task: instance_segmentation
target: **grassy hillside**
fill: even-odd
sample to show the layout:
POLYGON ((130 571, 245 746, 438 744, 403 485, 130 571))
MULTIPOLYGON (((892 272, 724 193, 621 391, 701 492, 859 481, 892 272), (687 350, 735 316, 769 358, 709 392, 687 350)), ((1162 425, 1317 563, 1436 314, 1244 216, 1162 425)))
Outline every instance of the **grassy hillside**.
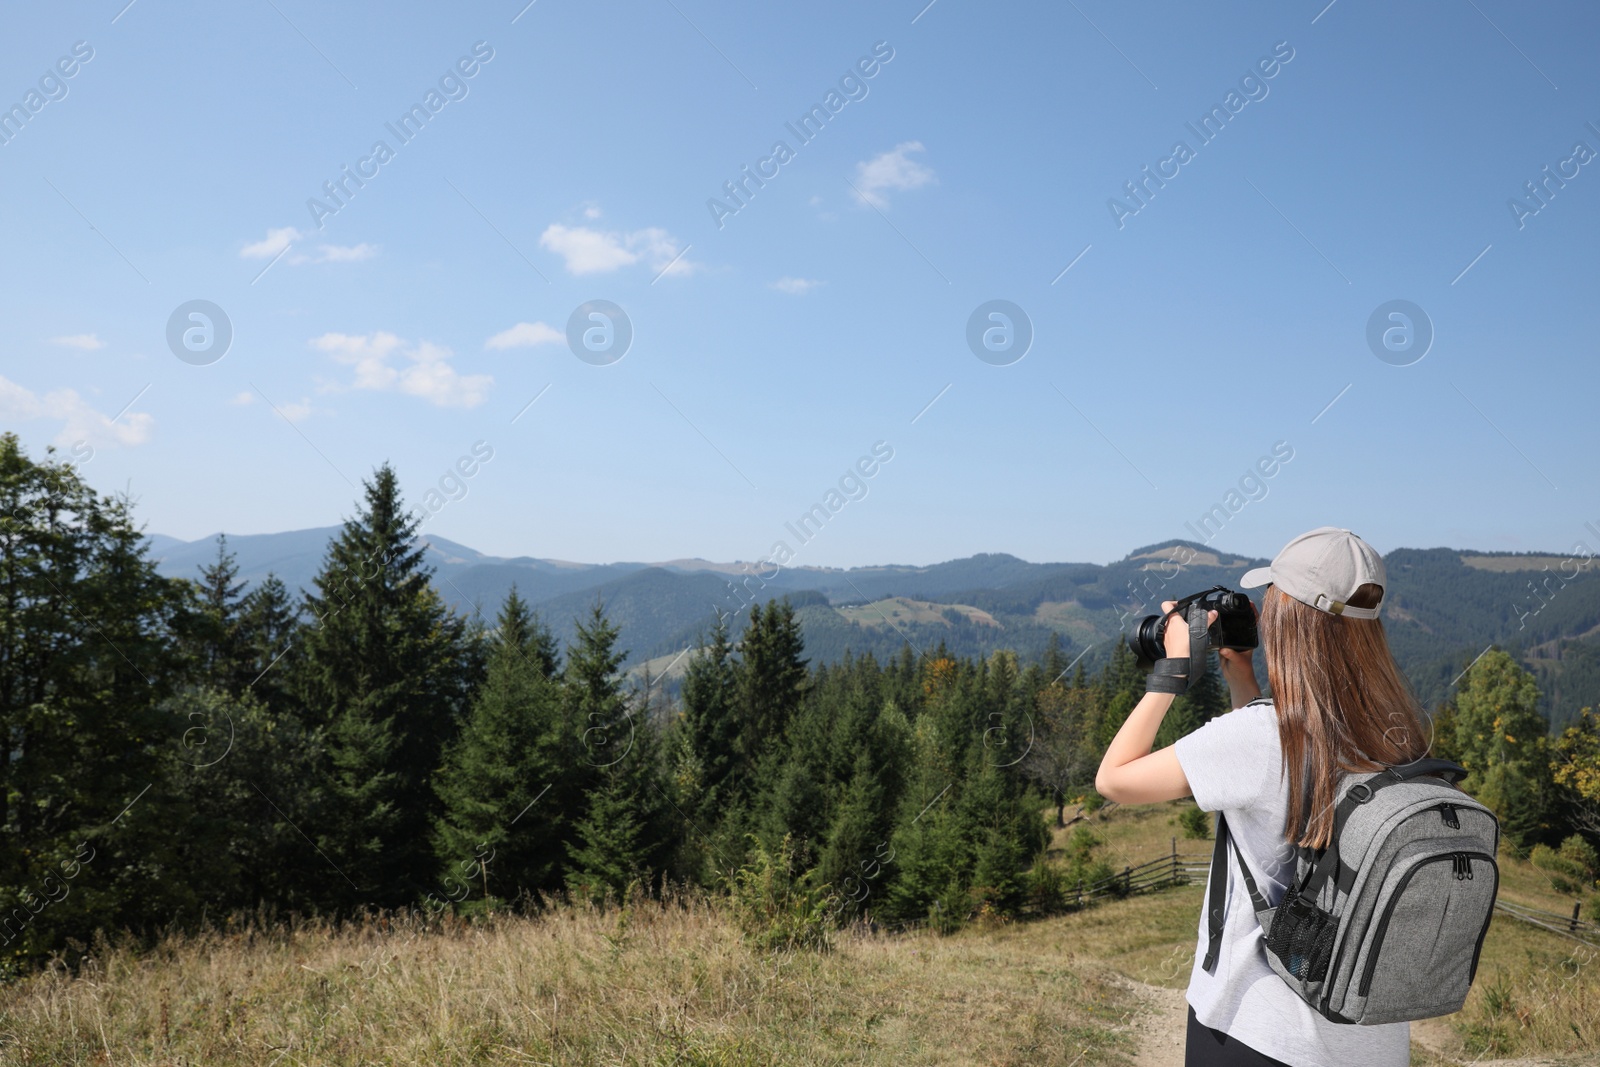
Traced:
MULTIPOLYGON (((1003 1065, 1057 1067, 1129 1063, 1138 1052, 1132 1020, 1141 1002, 1125 978, 1181 990, 1192 966, 1202 888, 1198 883, 1040 920, 977 924, 945 938, 927 932, 839 934, 832 953, 764 956, 748 948, 718 902, 691 896, 609 910, 559 907, 536 919, 503 916, 477 922, 378 919, 339 928, 304 922, 267 928, 247 923, 203 936, 174 937, 147 954, 101 944, 87 951, 79 977, 57 970, 0 987, 0 1061, 7 1064, 408 1065, 509 1064, 775 1065, 1003 1065)), ((1600 956, 1548 933, 1497 918, 1486 940, 1478 981, 1461 1014, 1414 1026, 1414 1064, 1456 1065, 1492 1056, 1539 1056, 1542 1062, 1591 1063, 1600 1038, 1600 956)), ((1113 809, 1085 820, 1113 864, 1136 862, 1171 848, 1209 851, 1209 842, 1183 842, 1175 821, 1186 802, 1113 809)), ((1502 856, 1507 894, 1546 907, 1560 902, 1526 863, 1502 856)))
POLYGON ((118 1064, 297 1065, 626 1064, 728 1067, 805 1064, 932 1065, 1001 1064, 1053 1067, 1120 1062, 1129 1040, 1117 1031, 1127 995, 1110 983, 1110 968, 1074 956, 1064 930, 977 932, 945 939, 924 935, 839 938, 835 952, 764 958, 746 947, 718 909, 702 901, 681 900, 605 913, 564 908, 541 920, 511 919, 441 926, 375 922, 338 931, 309 924, 270 933, 249 931, 170 941, 149 957, 101 949, 81 979, 51 973, 0 991, 0 1056, 8 1064, 114 1063, 118 1064))

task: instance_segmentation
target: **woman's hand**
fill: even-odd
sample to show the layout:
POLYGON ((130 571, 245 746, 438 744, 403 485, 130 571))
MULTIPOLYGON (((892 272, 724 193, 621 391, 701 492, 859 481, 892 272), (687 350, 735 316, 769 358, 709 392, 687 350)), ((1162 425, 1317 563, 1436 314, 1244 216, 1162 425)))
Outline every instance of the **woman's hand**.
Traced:
MULTIPOLYGON (((1219 650, 1219 665, 1221 674, 1229 689, 1232 707, 1236 708, 1262 695, 1256 679, 1253 662, 1254 650, 1237 650, 1224 648, 1219 650)), ((1186 621, 1180 616, 1169 616, 1163 637, 1165 653, 1169 657, 1188 659, 1190 647, 1189 629, 1186 621)), ((1162 604, 1163 613, 1170 613, 1177 601, 1167 601, 1162 604)), ((1215 622, 1218 613, 1212 609, 1208 613, 1207 626, 1215 622)), ((1252 612, 1256 610, 1252 601, 1252 612)))
POLYGON ((1259 687, 1256 681, 1253 663, 1254 650, 1239 650, 1223 648, 1219 650, 1220 671, 1231 692, 1237 693, 1242 690, 1254 690, 1259 696, 1259 687))
MULTIPOLYGON (((1166 656, 1170 658, 1188 659, 1190 652, 1189 624, 1183 617, 1170 615, 1176 605, 1177 601, 1166 601, 1161 604, 1163 613, 1168 616, 1163 638, 1166 656)), ((1207 612, 1207 627, 1216 621, 1218 613, 1215 609, 1207 612)))
MULTIPOLYGON (((1236 708, 1262 695, 1256 679, 1253 660, 1255 649, 1241 650, 1223 648, 1219 650, 1219 664, 1221 673, 1229 688, 1232 706, 1236 708)), ((1259 613, 1251 601, 1251 611, 1259 617, 1259 613)))

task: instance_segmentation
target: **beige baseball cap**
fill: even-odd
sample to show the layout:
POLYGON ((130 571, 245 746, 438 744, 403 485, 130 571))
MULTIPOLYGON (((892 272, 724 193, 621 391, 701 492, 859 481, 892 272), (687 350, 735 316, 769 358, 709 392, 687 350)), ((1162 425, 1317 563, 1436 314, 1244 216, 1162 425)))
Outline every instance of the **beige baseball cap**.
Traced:
POLYGON ((1272 584, 1291 597, 1325 612, 1350 618, 1370 619, 1378 617, 1382 602, 1371 608, 1350 607, 1346 602, 1360 586, 1370 583, 1386 589, 1386 571, 1380 554, 1350 530, 1325 525, 1295 537, 1278 554, 1269 566, 1247 571, 1240 580, 1241 587, 1250 588, 1272 584))

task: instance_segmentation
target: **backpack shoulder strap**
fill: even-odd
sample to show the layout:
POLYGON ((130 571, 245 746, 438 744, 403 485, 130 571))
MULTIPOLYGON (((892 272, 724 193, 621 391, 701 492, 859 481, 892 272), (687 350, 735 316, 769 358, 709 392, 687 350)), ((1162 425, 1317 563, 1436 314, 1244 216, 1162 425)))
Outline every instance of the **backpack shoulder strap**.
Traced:
POLYGON ((1269 910, 1270 906, 1260 892, 1236 843, 1230 836, 1224 812, 1217 813, 1214 851, 1210 870, 1207 901, 1208 945, 1202 966, 1205 971, 1214 973, 1226 914, 1226 891, 1228 856, 1230 849, 1237 860, 1254 910, 1258 916, 1269 910))
POLYGON ((1458 764, 1441 759, 1425 757, 1407 764, 1392 766, 1368 776, 1345 791, 1334 811, 1332 835, 1329 844, 1317 862, 1312 873, 1300 890, 1301 897, 1308 901, 1315 901, 1326 883, 1333 877, 1342 891, 1354 882, 1356 871, 1342 862, 1340 851, 1340 835, 1351 813, 1359 806, 1368 802, 1379 789, 1425 775, 1443 774, 1454 784, 1466 777, 1468 771, 1458 764))

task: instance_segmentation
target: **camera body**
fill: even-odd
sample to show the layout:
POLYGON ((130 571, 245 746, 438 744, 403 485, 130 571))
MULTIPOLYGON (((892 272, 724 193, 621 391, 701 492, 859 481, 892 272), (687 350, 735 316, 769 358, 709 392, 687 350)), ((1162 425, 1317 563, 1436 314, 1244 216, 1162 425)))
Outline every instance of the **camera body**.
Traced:
MULTIPOLYGON (((1217 611, 1217 619, 1207 629, 1207 650, 1219 648, 1250 650, 1259 646, 1259 637, 1255 612, 1247 595, 1220 585, 1207 590, 1187 596, 1177 601, 1172 611, 1187 622, 1197 611, 1202 619, 1211 610, 1217 611)), ((1164 635, 1170 615, 1150 615, 1143 618, 1126 637, 1141 669, 1149 669, 1157 659, 1165 658, 1164 635)))

